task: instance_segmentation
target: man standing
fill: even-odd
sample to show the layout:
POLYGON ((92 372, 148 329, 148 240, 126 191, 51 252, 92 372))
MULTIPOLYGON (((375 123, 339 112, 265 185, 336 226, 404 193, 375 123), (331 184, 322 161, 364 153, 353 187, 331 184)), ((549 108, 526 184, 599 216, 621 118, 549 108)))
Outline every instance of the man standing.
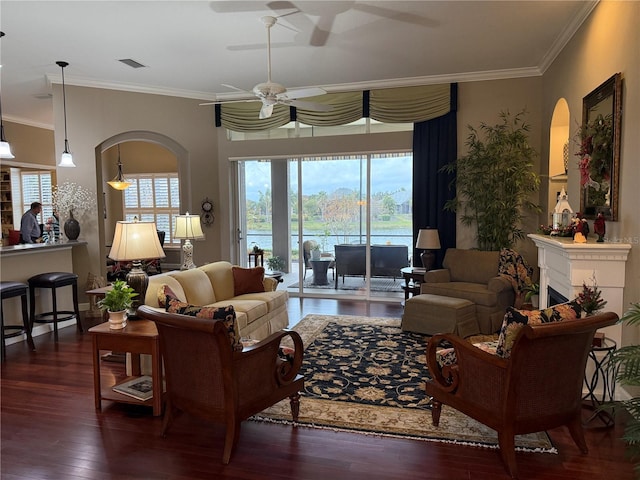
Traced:
POLYGON ((41 239, 41 233, 37 215, 39 215, 42 209, 42 206, 40 202, 33 202, 31 205, 29 210, 22 216, 20 229, 21 235, 21 243, 39 243, 41 239))

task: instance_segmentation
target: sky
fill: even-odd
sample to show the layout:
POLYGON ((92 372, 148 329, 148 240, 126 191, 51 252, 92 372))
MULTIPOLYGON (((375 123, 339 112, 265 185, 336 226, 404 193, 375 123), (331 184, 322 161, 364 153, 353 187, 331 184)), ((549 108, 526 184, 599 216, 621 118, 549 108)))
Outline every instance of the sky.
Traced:
MULTIPOLYGON (((324 191, 329 194, 339 188, 349 188, 358 189, 360 184, 360 162, 356 160, 327 160, 323 161, 309 161, 303 163, 302 181, 305 194, 314 194, 324 191)), ((412 185, 412 160, 411 155, 402 157, 374 158, 371 165, 372 185, 372 193, 381 192, 395 192, 403 188, 410 193, 412 185)), ((263 192, 270 187, 270 162, 246 162, 246 197, 251 200, 259 200, 259 192, 263 192)), ((292 189, 297 189, 297 168, 293 165, 290 170, 292 189)), ((363 162, 363 172, 366 176, 366 162, 363 162)), ((363 187, 367 186, 363 176, 363 187)))

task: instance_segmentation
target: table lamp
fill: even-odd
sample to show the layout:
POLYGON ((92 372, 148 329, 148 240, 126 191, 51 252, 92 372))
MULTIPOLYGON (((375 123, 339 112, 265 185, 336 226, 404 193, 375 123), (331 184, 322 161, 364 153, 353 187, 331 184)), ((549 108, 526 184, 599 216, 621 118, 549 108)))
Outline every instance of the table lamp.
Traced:
POLYGON ((421 256, 423 267, 428 271, 432 269, 435 262, 435 254, 434 250, 439 250, 441 247, 437 229, 428 227, 425 229, 420 229, 418 235, 416 243, 416 249, 420 249, 424 250, 421 256))
POLYGON ((134 314, 138 306, 144 303, 148 282, 148 275, 142 268, 141 261, 146 260, 164 258, 165 254, 159 241, 155 222, 141 222, 135 221, 117 221, 112 245, 108 257, 115 261, 131 261, 133 266, 126 276, 126 282, 138 295, 133 300, 133 305, 132 309, 134 314))
POLYGON ((193 246, 190 239, 200 239, 204 238, 204 234, 202 230, 199 215, 190 215, 188 211, 186 214, 176 216, 175 228, 173 237, 177 239, 184 239, 185 241, 183 245, 183 263, 180 270, 186 270, 195 268, 196 266, 193 262, 193 246))

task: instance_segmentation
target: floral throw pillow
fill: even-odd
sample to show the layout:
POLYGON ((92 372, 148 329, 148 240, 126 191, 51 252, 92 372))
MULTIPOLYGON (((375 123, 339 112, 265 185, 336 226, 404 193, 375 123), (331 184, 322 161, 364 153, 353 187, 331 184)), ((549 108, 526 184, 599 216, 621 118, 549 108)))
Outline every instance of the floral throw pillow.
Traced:
POLYGON ((575 319, 580 317, 581 313, 581 307, 577 302, 573 301, 564 304, 560 304, 543 310, 518 310, 512 307, 508 307, 501 329, 496 350, 496 354, 503 358, 509 358, 513 344, 517 335, 523 326, 529 324, 531 325, 575 319))
POLYGON ((157 297, 158 305, 163 308, 166 308, 167 300, 167 295, 177 299, 177 296, 170 287, 166 284, 162 284, 159 288, 157 293, 157 297))
POLYGON ((234 307, 230 305, 225 307, 216 307, 196 306, 181 301, 167 294, 166 299, 166 311, 169 313, 174 313, 206 319, 210 319, 224 322, 229 338, 229 340, 233 350, 242 351, 243 347, 236 320, 236 316, 234 307))

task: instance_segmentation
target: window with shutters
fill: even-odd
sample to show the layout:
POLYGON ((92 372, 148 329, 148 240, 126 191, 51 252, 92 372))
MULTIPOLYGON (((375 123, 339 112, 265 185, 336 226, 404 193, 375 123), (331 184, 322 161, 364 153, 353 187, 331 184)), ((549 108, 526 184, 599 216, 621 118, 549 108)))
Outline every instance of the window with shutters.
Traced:
POLYGON ((45 223, 48 218, 53 216, 52 197, 52 183, 50 171, 20 171, 21 197, 21 213, 28 211, 32 202, 40 202, 42 205, 42 212, 38 217, 39 223, 45 223))
POLYGON ((173 233, 175 222, 175 218, 180 212, 179 181, 177 173, 147 173, 143 174, 127 174, 127 180, 131 182, 131 186, 124 191, 123 204, 124 220, 131 221, 136 217, 141 221, 155 221, 158 231, 165 231, 165 246, 173 245, 180 246, 180 239, 173 240, 173 233))

